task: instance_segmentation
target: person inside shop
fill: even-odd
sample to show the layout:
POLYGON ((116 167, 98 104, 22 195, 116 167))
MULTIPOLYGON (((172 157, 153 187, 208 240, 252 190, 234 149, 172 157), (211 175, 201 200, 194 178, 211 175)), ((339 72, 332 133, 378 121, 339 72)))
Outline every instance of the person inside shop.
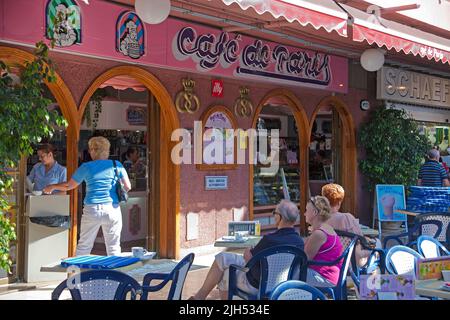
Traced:
MULTIPOLYGON (((217 254, 202 286, 196 294, 190 297, 190 300, 204 300, 216 285, 218 286, 221 299, 227 299, 228 291, 229 266, 232 264, 243 266, 255 255, 263 250, 274 246, 290 244, 302 249, 304 248, 304 243, 299 234, 295 231, 294 226, 299 216, 299 211, 296 204, 287 200, 282 200, 273 212, 277 229, 275 232, 265 235, 261 239, 255 247, 246 249, 243 256, 235 253, 225 252, 217 254)), ((257 265, 245 273, 239 272, 237 275, 237 286, 253 294, 257 294, 259 285, 260 273, 259 265, 257 265)))
POLYGON ((55 190, 68 191, 76 188, 84 181, 86 184, 86 195, 84 201, 83 214, 81 219, 80 234, 80 238, 77 246, 76 255, 89 255, 91 251, 100 226, 105 239, 105 244, 108 256, 113 255, 117 255, 121 254, 120 239, 122 228, 122 216, 116 186, 117 183, 122 183, 126 191, 131 190, 131 185, 127 173, 122 164, 118 161, 108 160, 110 149, 110 142, 104 137, 99 136, 90 138, 88 143, 90 156, 93 160, 82 164, 75 172, 72 177, 68 182, 50 185, 44 188, 44 193, 50 193, 55 190))
POLYGON ((441 163, 439 163, 440 154, 439 150, 432 149, 427 153, 428 158, 426 162, 422 165, 419 171, 417 186, 438 187, 449 187, 450 185, 449 179, 444 167, 441 163))
MULTIPOLYGON (((67 172, 66 168, 58 163, 55 159, 55 154, 56 150, 54 146, 50 144, 46 143, 38 146, 37 151, 38 157, 40 162, 34 165, 30 173, 27 177, 30 184, 32 184, 28 187, 33 189, 29 191, 41 191, 47 186, 53 184, 61 183, 67 181, 67 172)), ((59 192, 54 192, 55 194, 59 192)))
POLYGON ((139 149, 135 147, 129 147, 125 154, 124 153, 125 159, 123 159, 123 164, 125 168, 129 174, 132 173, 136 174, 137 177, 141 177, 145 176, 145 166, 141 160, 140 157, 139 149))
MULTIPOLYGON (((322 196, 315 196, 310 199, 306 206, 305 217, 306 221, 311 227, 311 234, 305 241, 305 250, 308 260, 331 262, 337 260, 343 252, 343 247, 337 234, 332 226, 327 222, 331 215, 331 207, 327 198, 322 196)), ((342 266, 342 260, 336 264, 331 266, 326 266, 310 265, 308 268, 307 283, 313 286, 323 287, 324 286, 333 286, 337 284, 339 278, 340 270, 342 266)))
MULTIPOLYGON (((336 230, 344 231, 359 235, 364 236, 361 230, 359 222, 351 213, 339 211, 345 196, 344 188, 340 184, 331 183, 323 186, 320 193, 329 200, 331 208, 331 215, 327 222, 331 226, 336 230)), ((371 251, 362 249, 361 245, 359 243, 355 248, 356 259, 359 266, 364 266, 366 263, 371 251)), ((377 240, 373 240, 370 238, 366 238, 369 244, 381 248, 381 243, 377 240)))

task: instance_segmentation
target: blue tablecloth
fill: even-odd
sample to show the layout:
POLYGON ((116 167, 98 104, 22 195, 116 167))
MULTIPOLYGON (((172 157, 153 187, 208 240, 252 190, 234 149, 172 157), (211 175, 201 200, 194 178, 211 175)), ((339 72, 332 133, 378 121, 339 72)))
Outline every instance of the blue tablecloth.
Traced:
POLYGON ((449 212, 450 204, 450 188, 444 187, 430 187, 411 186, 409 189, 410 193, 407 199, 406 210, 419 213, 428 213, 445 212, 449 212))
POLYGON ((64 259, 61 263, 62 267, 76 266, 83 269, 113 269, 122 267, 133 264, 141 260, 139 258, 131 257, 109 256, 81 256, 70 258, 64 259))

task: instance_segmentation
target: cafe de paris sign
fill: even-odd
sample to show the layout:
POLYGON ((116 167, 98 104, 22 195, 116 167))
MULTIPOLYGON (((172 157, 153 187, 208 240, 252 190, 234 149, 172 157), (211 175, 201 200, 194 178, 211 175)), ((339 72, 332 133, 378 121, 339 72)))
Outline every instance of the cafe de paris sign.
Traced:
POLYGON ((388 67, 384 67, 377 73, 377 99, 388 100, 398 102, 437 107, 445 107, 450 108, 450 80, 434 76, 388 67))

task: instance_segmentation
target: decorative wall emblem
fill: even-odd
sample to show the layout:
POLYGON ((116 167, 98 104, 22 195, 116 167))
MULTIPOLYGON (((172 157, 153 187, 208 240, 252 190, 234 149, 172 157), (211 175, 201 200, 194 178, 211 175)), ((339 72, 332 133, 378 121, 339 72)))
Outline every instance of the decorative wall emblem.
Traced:
POLYGON ((54 42, 54 45, 60 47, 68 47, 77 43, 81 43, 81 12, 79 7, 74 0, 48 0, 46 8, 46 37, 54 42))
POLYGON ((134 12, 130 11, 126 11, 121 14, 118 18, 116 26, 116 50, 120 52, 124 55, 134 59, 137 59, 144 55, 145 45, 145 33, 144 26, 140 18, 134 12))
POLYGON ((129 211, 129 232, 133 235, 137 235, 139 232, 141 228, 141 208, 136 204, 132 206, 132 207, 129 211))
POLYGON ((250 90, 246 87, 242 87, 239 89, 240 93, 240 97, 236 99, 234 107, 234 112, 236 116, 247 117, 251 116, 251 115, 253 111, 253 106, 251 101, 248 95, 250 90))
POLYGON ((182 83, 184 90, 179 92, 176 97, 175 104, 178 112, 182 113, 186 112, 190 113, 194 113, 200 108, 200 103, 199 99, 193 90, 195 86, 195 80, 187 78, 182 79, 182 83))

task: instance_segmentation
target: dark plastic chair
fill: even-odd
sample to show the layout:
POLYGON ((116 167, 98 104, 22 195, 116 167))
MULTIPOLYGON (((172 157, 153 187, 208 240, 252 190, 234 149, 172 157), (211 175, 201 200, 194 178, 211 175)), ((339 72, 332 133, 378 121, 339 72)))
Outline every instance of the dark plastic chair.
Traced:
POLYGON ((236 296, 246 300, 258 300, 269 299, 274 288, 281 282, 289 280, 299 280, 306 281, 307 267, 307 257, 304 251, 294 246, 285 245, 276 246, 263 250, 251 258, 244 267, 232 264, 229 268, 229 282, 228 299, 231 300, 236 296), (260 267, 260 276, 257 296, 247 292, 237 286, 237 272, 247 272, 258 263, 260 267))
POLYGON ((416 274, 416 265, 417 259, 423 259, 424 257, 420 254, 414 250, 408 247, 400 245, 398 245, 389 249, 386 255, 386 261, 385 263, 387 271, 391 274, 395 274, 399 275, 406 274, 416 274))
POLYGON ((450 212, 445 212, 441 213, 428 213, 418 214, 414 219, 413 226, 405 233, 385 237, 383 241, 383 248, 388 248, 389 241, 392 241, 396 244, 412 247, 417 246, 417 238, 422 235, 430 236, 436 239, 449 249, 450 247, 450 212), (401 238, 407 238, 407 242, 402 241, 401 238))
POLYGON ((289 280, 279 284, 273 291, 270 300, 327 300, 324 294, 314 287, 309 285, 303 281, 293 280, 289 280))
POLYGON ((312 260, 308 261, 308 267, 312 265, 321 266, 333 266, 337 264, 341 261, 343 261, 340 271, 338 281, 336 285, 327 284, 327 282, 323 280, 323 286, 318 284, 313 285, 322 292, 330 294, 334 300, 347 300, 347 287, 346 280, 348 271, 350 266, 353 253, 358 238, 354 237, 344 250, 340 257, 333 261, 328 262, 322 261, 318 261, 312 260))
POLYGON ((385 251, 381 249, 374 248, 370 246, 367 240, 364 236, 358 235, 347 231, 335 230, 339 237, 344 248, 348 248, 347 247, 355 237, 357 241, 351 257, 351 267, 348 271, 353 281, 358 289, 360 285, 360 275, 364 275, 371 274, 378 269, 381 274, 385 273, 385 251), (356 257, 356 245, 360 245, 362 249, 367 250, 371 252, 368 257, 365 266, 359 266, 356 257))
POLYGON ((434 258, 442 256, 446 256, 450 255, 449 251, 440 242, 434 238, 427 236, 420 236, 417 240, 417 246, 419 254, 423 255, 426 258, 434 258))
POLYGON ((181 260, 169 274, 163 273, 149 273, 144 276, 142 290, 142 296, 141 300, 147 300, 149 292, 156 292, 160 290, 171 280, 171 286, 168 295, 167 300, 181 300, 184 283, 189 270, 193 262, 194 258, 194 253, 190 253, 181 260), (161 282, 155 285, 151 285, 152 280, 162 280, 161 282))
POLYGON ((141 286, 135 279, 124 273, 112 270, 89 270, 73 275, 59 284, 52 293, 51 300, 58 300, 62 292, 66 289, 68 289, 73 300, 126 300, 128 296, 132 300, 136 300, 136 297, 141 294, 141 286))

